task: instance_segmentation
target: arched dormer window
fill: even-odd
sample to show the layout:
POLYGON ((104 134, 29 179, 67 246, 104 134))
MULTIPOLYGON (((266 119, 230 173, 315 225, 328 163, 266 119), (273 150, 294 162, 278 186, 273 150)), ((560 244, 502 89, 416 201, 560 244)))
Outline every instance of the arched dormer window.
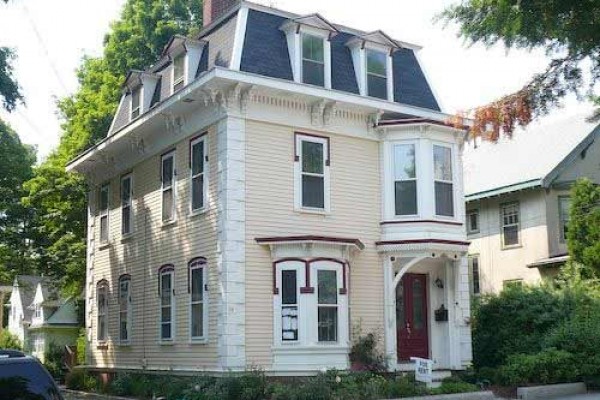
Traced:
POLYGON ((203 257, 198 257, 190 261, 188 265, 188 288, 190 304, 189 308, 190 316, 190 339, 193 341, 201 341, 206 340, 207 336, 208 313, 207 276, 207 260, 203 257))
POLYGON ((97 341, 102 342, 106 341, 108 337, 108 307, 109 285, 107 280, 103 279, 97 283, 96 295, 97 305, 97 341))
POLYGON ((119 340, 121 344, 128 344, 131 339, 132 315, 131 281, 131 276, 128 274, 124 274, 119 277, 119 340))
POLYGON ((170 264, 159 267, 158 274, 159 310, 159 337, 161 342, 170 342, 174 340, 175 334, 174 332, 175 328, 174 319, 175 309, 174 266, 170 264))

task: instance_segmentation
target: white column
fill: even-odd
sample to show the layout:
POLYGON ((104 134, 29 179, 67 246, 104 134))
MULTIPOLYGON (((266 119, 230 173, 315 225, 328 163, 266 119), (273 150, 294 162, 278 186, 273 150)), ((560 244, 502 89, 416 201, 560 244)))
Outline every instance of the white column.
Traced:
POLYGON ((390 368, 393 369, 397 366, 396 315, 395 311, 396 307, 395 287, 393 285, 394 278, 393 269, 393 265, 389 256, 384 256, 383 263, 384 295, 384 323, 385 345, 385 352, 390 364, 390 368))
POLYGON ((458 337, 458 342, 460 350, 457 361, 461 366, 472 361, 471 327, 469 322, 471 314, 470 307, 470 290, 469 281, 468 258, 465 256, 454 262, 458 284, 457 299, 460 315, 457 315, 458 337))
POLYGON ((458 365, 457 360, 459 356, 460 352, 458 348, 459 344, 457 340, 458 334, 458 328, 456 323, 457 313, 457 308, 455 303, 456 293, 458 289, 457 280, 455 279, 454 262, 449 260, 444 263, 446 285, 447 289, 445 293, 446 297, 445 301, 447 305, 448 313, 448 333, 447 337, 448 343, 448 364, 447 366, 452 369, 457 369, 458 365))
POLYGON ((217 265, 220 281, 219 289, 220 301, 218 313, 218 357, 220 367, 225 370, 242 370, 246 367, 245 354, 245 122, 243 118, 229 115, 218 123, 217 129, 218 185, 218 201, 217 216, 218 220, 217 265))
POLYGON ((93 332, 94 326, 93 312, 95 304, 94 269, 95 247, 95 216, 97 193, 96 186, 92 184, 91 189, 88 193, 87 222, 87 249, 86 272, 85 297, 86 303, 84 321, 87 339, 85 353, 85 364, 91 363, 91 344, 94 336, 93 332))

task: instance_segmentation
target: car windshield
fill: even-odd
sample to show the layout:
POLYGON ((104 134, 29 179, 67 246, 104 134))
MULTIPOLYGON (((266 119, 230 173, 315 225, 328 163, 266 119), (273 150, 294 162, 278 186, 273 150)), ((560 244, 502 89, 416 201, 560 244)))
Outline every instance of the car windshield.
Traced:
POLYGON ((41 365, 36 362, 26 362, 0 363, 0 399, 25 400, 61 400, 62 398, 55 384, 49 374, 45 371, 41 365))

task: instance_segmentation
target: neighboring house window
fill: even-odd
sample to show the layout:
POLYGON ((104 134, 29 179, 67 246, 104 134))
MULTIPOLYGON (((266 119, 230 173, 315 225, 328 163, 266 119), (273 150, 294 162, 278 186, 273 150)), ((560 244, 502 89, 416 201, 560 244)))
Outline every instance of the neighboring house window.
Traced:
POLYGON ((302 82, 320 86, 325 86, 325 73, 324 50, 324 39, 318 36, 307 34, 302 34, 302 82))
POLYGON ((108 336, 108 284, 105 280, 98 282, 97 289, 97 341, 106 341, 108 336))
POLYGON ((175 57, 173 61, 173 93, 174 93, 181 89, 185 84, 185 54, 182 54, 175 57))
POLYGON ((317 289, 318 307, 317 311, 318 317, 318 342, 336 342, 338 339, 338 295, 337 272, 334 270, 317 269, 317 289))
POLYGON ((174 152, 172 152, 162 156, 161 162, 162 204, 162 221, 165 222, 173 221, 175 218, 175 172, 175 157, 174 152))
POLYGON ((206 177, 206 157, 207 151, 206 142, 206 135, 203 136, 192 141, 191 144, 190 154, 191 160, 190 164, 191 166, 191 208, 192 212, 204 209, 206 203, 207 191, 207 187, 208 183, 206 177))
POLYGON ((207 309, 206 300, 206 293, 205 288, 207 283, 206 280, 207 273, 206 268, 206 261, 203 259, 192 260, 189 266, 189 271, 190 303, 190 335, 192 340, 197 339, 204 339, 206 336, 207 309))
POLYGON ((125 275, 119 278, 119 339, 122 343, 126 343, 130 341, 131 325, 131 307, 132 303, 131 298, 131 279, 129 275, 125 275))
POLYGON ((132 178, 131 174, 121 177, 121 195, 122 223, 122 235, 126 235, 132 233, 133 212, 132 205, 133 190, 132 183, 132 178))
POLYGON ((519 204, 518 202, 514 202, 501 205, 502 240, 503 247, 507 247, 519 245, 520 241, 519 234, 520 227, 519 204))
POLYGON ((518 288, 522 287, 523 285, 523 280, 521 279, 513 279, 511 280, 504 280, 503 283, 503 289, 518 288))
POLYGON ((479 232, 479 210, 471 210, 467 212, 467 233, 472 234, 470 233, 475 233, 479 232))
POLYGON ((570 207, 571 201, 568 196, 558 196, 559 208, 559 216, 560 242, 564 243, 567 239, 568 228, 568 224, 570 219, 570 207))
POLYGON ((387 60, 388 56, 385 52, 368 49, 366 50, 367 70, 366 68, 367 76, 367 92, 368 96, 384 99, 388 100, 387 75, 387 60))
POLYGON ((469 267, 471 282, 471 292, 474 296, 480 294, 480 276, 479 259, 479 255, 473 255, 468 258, 469 267))
POLYGON ((159 283, 160 305, 160 339, 165 341, 172 340, 174 336, 174 307, 175 303, 174 292, 174 270, 172 266, 164 266, 159 271, 159 283))
POLYGON ((452 158, 451 148, 445 146, 433 145, 434 171, 435 203, 436 216, 446 216, 450 217, 454 216, 453 187, 452 158))
POLYGON ((39 305, 35 305, 35 312, 34 314, 35 318, 41 318, 42 314, 41 316, 41 306, 39 305))
POLYGON ((13 320, 16 319, 16 308, 13 304, 11 307, 11 311, 13 320))
POLYGON ((298 282, 297 278, 298 272, 296 269, 290 269, 281 269, 281 337, 282 341, 297 341, 299 338, 299 324, 298 315, 299 311, 298 292, 298 282))
POLYGON ((103 184, 100 189, 99 199, 100 221, 100 242, 104 243, 108 242, 109 234, 109 184, 103 184))
POLYGON ((297 157, 299 172, 299 179, 297 179, 297 193, 299 193, 300 200, 298 205, 302 208, 329 211, 329 143, 327 138, 313 136, 297 135, 296 144, 298 153, 297 157))
POLYGON ((131 120, 135 119, 136 118, 140 115, 141 109, 140 105, 141 103, 141 88, 137 88, 132 91, 131 96, 131 120))
POLYGON ((394 182, 395 204, 395 213, 397 216, 414 215, 418 214, 417 199, 417 183, 415 153, 415 144, 396 144, 394 147, 394 182))

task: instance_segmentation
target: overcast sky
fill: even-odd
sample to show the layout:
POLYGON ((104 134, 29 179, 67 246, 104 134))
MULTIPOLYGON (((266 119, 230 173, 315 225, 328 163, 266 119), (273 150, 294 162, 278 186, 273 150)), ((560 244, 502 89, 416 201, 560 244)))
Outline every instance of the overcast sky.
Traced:
MULTIPOLYGON (((433 24, 432 19, 436 14, 455 1, 439 0, 400 1, 393 0, 260 0, 258 2, 302 14, 318 12, 331 21, 364 30, 381 29, 396 39, 421 45, 420 57, 431 84, 441 101, 444 111, 452 113, 482 104, 521 87, 533 74, 544 69, 547 59, 542 52, 512 51, 508 53, 500 46, 488 50, 481 46, 467 47, 456 36, 456 28, 452 26, 446 29, 440 24, 433 24)), ((117 18, 125 0, 13 0, 7 4, 0 2, 0 46, 9 46, 17 50, 16 76, 23 89, 27 104, 11 114, 0 110, 0 117, 9 122, 21 136, 23 141, 38 146, 39 155, 43 158, 57 145, 60 132, 60 122, 56 114, 55 99, 73 93, 77 87, 75 71, 84 55, 101 55, 104 34, 108 31, 110 22, 117 18)))

